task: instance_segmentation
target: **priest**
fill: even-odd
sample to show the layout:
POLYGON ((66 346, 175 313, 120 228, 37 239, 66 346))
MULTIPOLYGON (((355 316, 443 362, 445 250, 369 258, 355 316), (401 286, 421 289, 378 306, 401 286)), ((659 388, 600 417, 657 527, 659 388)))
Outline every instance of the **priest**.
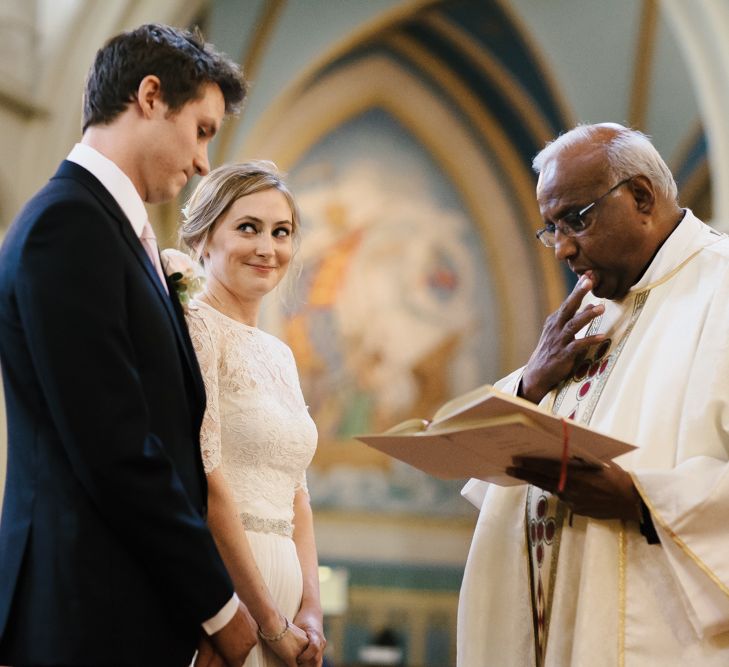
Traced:
POLYGON ((481 509, 466 568, 459 605, 458 666, 540 667, 729 665, 729 240, 677 204, 677 186, 666 164, 645 135, 614 123, 578 126, 546 146, 533 161, 538 178, 537 198, 544 225, 536 236, 579 277, 575 287, 558 310, 548 318, 529 362, 496 385, 548 410, 634 444, 638 448, 606 465, 562 468, 558 462, 526 458, 515 462, 509 473, 527 484, 503 488, 471 480, 463 493, 481 509))

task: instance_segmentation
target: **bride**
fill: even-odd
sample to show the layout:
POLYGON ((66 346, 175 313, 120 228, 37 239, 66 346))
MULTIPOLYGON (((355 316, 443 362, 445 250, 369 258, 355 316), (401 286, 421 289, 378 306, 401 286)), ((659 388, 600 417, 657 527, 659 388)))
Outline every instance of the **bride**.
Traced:
POLYGON ((258 624, 260 640, 245 663, 245 667, 292 666, 320 667, 325 643, 318 584, 318 565, 305 471, 314 453, 318 434, 304 402, 292 352, 282 341, 256 327, 262 300, 283 279, 295 250, 300 218, 293 197, 272 162, 258 161, 220 167, 201 180, 188 203, 180 236, 205 267, 205 287, 200 296, 187 304, 186 317, 205 383, 207 406, 201 433, 202 458, 208 481, 208 524, 239 596, 258 624))

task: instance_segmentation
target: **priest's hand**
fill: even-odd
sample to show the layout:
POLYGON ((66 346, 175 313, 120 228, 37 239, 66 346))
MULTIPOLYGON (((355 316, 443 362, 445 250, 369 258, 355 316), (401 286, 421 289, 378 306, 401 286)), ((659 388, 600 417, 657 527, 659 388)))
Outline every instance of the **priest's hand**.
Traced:
POLYGON ((640 521, 640 496, 629 473, 614 462, 609 462, 600 467, 596 465, 573 462, 568 463, 565 483, 563 491, 558 491, 561 468, 561 461, 531 457, 522 457, 514 461, 514 466, 506 470, 509 475, 557 495, 576 514, 598 519, 615 519, 640 521))
POLYGON ((587 273, 580 278, 575 287, 556 312, 552 313, 545 322, 540 339, 524 370, 519 391, 520 396, 536 404, 553 388, 570 375, 578 361, 585 355, 589 347, 604 340, 605 336, 601 334, 575 339, 576 334, 596 317, 604 312, 604 306, 600 304, 587 306, 578 312, 579 307, 584 297, 592 289, 592 281, 587 273))

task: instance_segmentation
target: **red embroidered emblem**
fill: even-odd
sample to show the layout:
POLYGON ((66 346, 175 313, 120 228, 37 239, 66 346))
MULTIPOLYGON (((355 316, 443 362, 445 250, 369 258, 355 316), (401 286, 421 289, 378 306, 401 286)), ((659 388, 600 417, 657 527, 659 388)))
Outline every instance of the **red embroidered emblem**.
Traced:
POLYGON ((535 613, 536 637, 541 662, 546 644, 546 610, 547 604, 544 585, 544 577, 549 578, 549 572, 544 572, 543 569, 548 570, 546 562, 549 557, 547 546, 551 546, 557 534, 557 524, 556 517, 553 513, 557 505, 552 501, 552 510, 546 495, 542 493, 533 507, 533 514, 530 520, 528 533, 529 545, 533 555, 532 568, 533 576, 535 613))
MULTIPOLYGON (((599 346, 592 357, 582 360, 574 371, 573 378, 574 382, 582 382, 577 391, 577 400, 583 400, 595 385, 593 379, 600 376, 607 370, 611 356, 605 357, 610 348, 612 342, 611 339, 605 339, 599 346)), ((576 408, 570 416, 570 418, 575 419, 576 408)))

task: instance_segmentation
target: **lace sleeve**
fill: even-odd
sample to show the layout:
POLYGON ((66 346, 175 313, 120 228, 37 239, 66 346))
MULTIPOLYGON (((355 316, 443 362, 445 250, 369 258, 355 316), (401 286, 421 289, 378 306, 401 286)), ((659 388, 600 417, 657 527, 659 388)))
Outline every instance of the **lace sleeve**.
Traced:
POLYGON ((216 349, 213 337, 204 318, 197 312, 191 312, 187 318, 190 335, 197 357, 201 371, 206 394, 206 408, 200 432, 200 443, 205 474, 209 474, 221 464, 221 436, 219 406, 218 369, 216 349))
MULTIPOLYGON (((301 388, 296 361, 292 350, 287 345, 283 344, 283 348, 288 361, 288 366, 291 372, 291 377, 290 381, 292 386, 297 396, 297 400, 303 405, 308 414, 309 406, 305 404, 304 398, 301 388)), ((309 496, 306 472, 306 467, 301 472, 295 483, 295 491, 303 490, 309 496)))

